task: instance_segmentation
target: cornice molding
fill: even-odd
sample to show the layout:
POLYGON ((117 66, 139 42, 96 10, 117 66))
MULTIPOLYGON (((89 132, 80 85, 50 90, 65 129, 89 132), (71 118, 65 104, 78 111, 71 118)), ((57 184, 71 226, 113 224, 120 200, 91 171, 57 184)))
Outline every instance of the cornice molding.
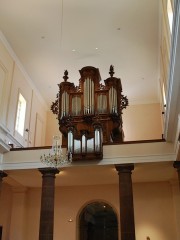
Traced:
MULTIPOLYGON (((123 164, 134 163, 134 164, 138 163, 163 162, 167 162, 171 161, 174 162, 176 157, 176 155, 174 154, 167 154, 161 155, 156 154, 158 155, 149 155, 139 156, 141 155, 132 156, 128 157, 128 156, 117 157, 107 158, 103 158, 103 160, 99 161, 79 161, 66 166, 67 165, 63 165, 63 169, 65 167, 82 166, 95 165, 100 165, 119 164, 123 164)), ((21 162, 7 163, 3 162, 1 166, 3 170, 23 169, 33 169, 44 168, 48 168, 48 166, 46 166, 39 161, 37 160, 38 161, 30 162, 21 162)))

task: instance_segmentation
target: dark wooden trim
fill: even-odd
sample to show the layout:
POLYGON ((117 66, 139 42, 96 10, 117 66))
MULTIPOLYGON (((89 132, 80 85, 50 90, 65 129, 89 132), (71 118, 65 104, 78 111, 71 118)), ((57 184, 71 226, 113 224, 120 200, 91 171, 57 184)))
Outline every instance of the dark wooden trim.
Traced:
MULTIPOLYGON (((166 140, 164 139, 154 139, 150 140, 146 140, 130 141, 126 141, 119 143, 105 143, 103 144, 104 146, 109 145, 118 145, 133 144, 151 143, 162 142, 166 142, 166 140)), ((53 147, 51 146, 43 146, 41 147, 35 147, 19 148, 11 148, 10 151, 17 151, 32 150, 46 149, 50 149, 53 147)), ((62 148, 64 148, 67 146, 63 146, 62 144, 62 148)))
POLYGON ((3 226, 0 226, 0 240, 2 239, 2 234, 3 226))
POLYGON ((50 149, 53 147, 51 146, 44 146, 40 147, 30 147, 22 148, 24 147, 20 148, 11 148, 10 151, 20 151, 29 150, 33 150, 46 149, 50 149))
POLYGON ((167 142, 166 141, 165 139, 154 139, 150 140, 144 140, 130 141, 126 141, 119 143, 106 143, 108 144, 104 143, 102 144, 104 145, 119 145, 130 144, 134 144, 149 143, 163 142, 167 142))

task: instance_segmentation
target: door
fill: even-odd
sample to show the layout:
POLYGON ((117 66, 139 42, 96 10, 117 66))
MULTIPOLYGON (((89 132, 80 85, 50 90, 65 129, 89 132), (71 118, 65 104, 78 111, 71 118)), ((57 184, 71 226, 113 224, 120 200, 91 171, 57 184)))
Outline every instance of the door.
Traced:
POLYGON ((112 208, 111 206, 106 203, 102 202, 93 202, 84 207, 84 208, 81 212, 79 218, 79 240, 113 240, 118 240, 118 223, 116 214, 112 208))
POLYGON ((0 240, 2 240, 2 226, 0 226, 0 240))

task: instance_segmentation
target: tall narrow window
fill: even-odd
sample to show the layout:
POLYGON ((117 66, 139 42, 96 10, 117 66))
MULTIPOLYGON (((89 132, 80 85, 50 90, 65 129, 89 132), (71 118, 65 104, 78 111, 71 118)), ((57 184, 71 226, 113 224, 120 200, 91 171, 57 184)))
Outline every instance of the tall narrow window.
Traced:
POLYGON ((173 13, 171 0, 167 0, 167 9, 168 19, 170 31, 172 34, 172 29, 173 17, 173 13))
POLYGON ((24 97, 23 97, 21 93, 20 92, 19 96, 17 108, 16 121, 15 130, 22 136, 23 136, 24 130, 25 119, 26 111, 26 101, 24 97))

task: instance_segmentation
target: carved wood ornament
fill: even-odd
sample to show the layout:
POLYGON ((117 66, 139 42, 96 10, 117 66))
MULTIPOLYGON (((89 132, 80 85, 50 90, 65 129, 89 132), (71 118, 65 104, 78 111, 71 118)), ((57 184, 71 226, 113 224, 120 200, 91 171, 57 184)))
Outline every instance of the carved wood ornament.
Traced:
POLYGON ((124 138, 122 116, 122 110, 128 106, 128 98, 122 94, 121 80, 113 76, 114 74, 114 68, 111 64, 109 74, 111 76, 104 81, 105 84, 100 83, 101 79, 99 69, 89 66, 83 68, 79 71, 80 75, 79 86, 75 86, 73 82, 68 82, 68 71, 66 70, 63 77, 64 81, 59 84, 59 91, 54 102, 52 103, 51 108, 52 112, 57 115, 59 125, 59 129, 62 134, 62 145, 67 147, 68 152, 72 152, 73 160, 80 160, 103 159, 103 143, 119 143, 123 142, 124 138))

